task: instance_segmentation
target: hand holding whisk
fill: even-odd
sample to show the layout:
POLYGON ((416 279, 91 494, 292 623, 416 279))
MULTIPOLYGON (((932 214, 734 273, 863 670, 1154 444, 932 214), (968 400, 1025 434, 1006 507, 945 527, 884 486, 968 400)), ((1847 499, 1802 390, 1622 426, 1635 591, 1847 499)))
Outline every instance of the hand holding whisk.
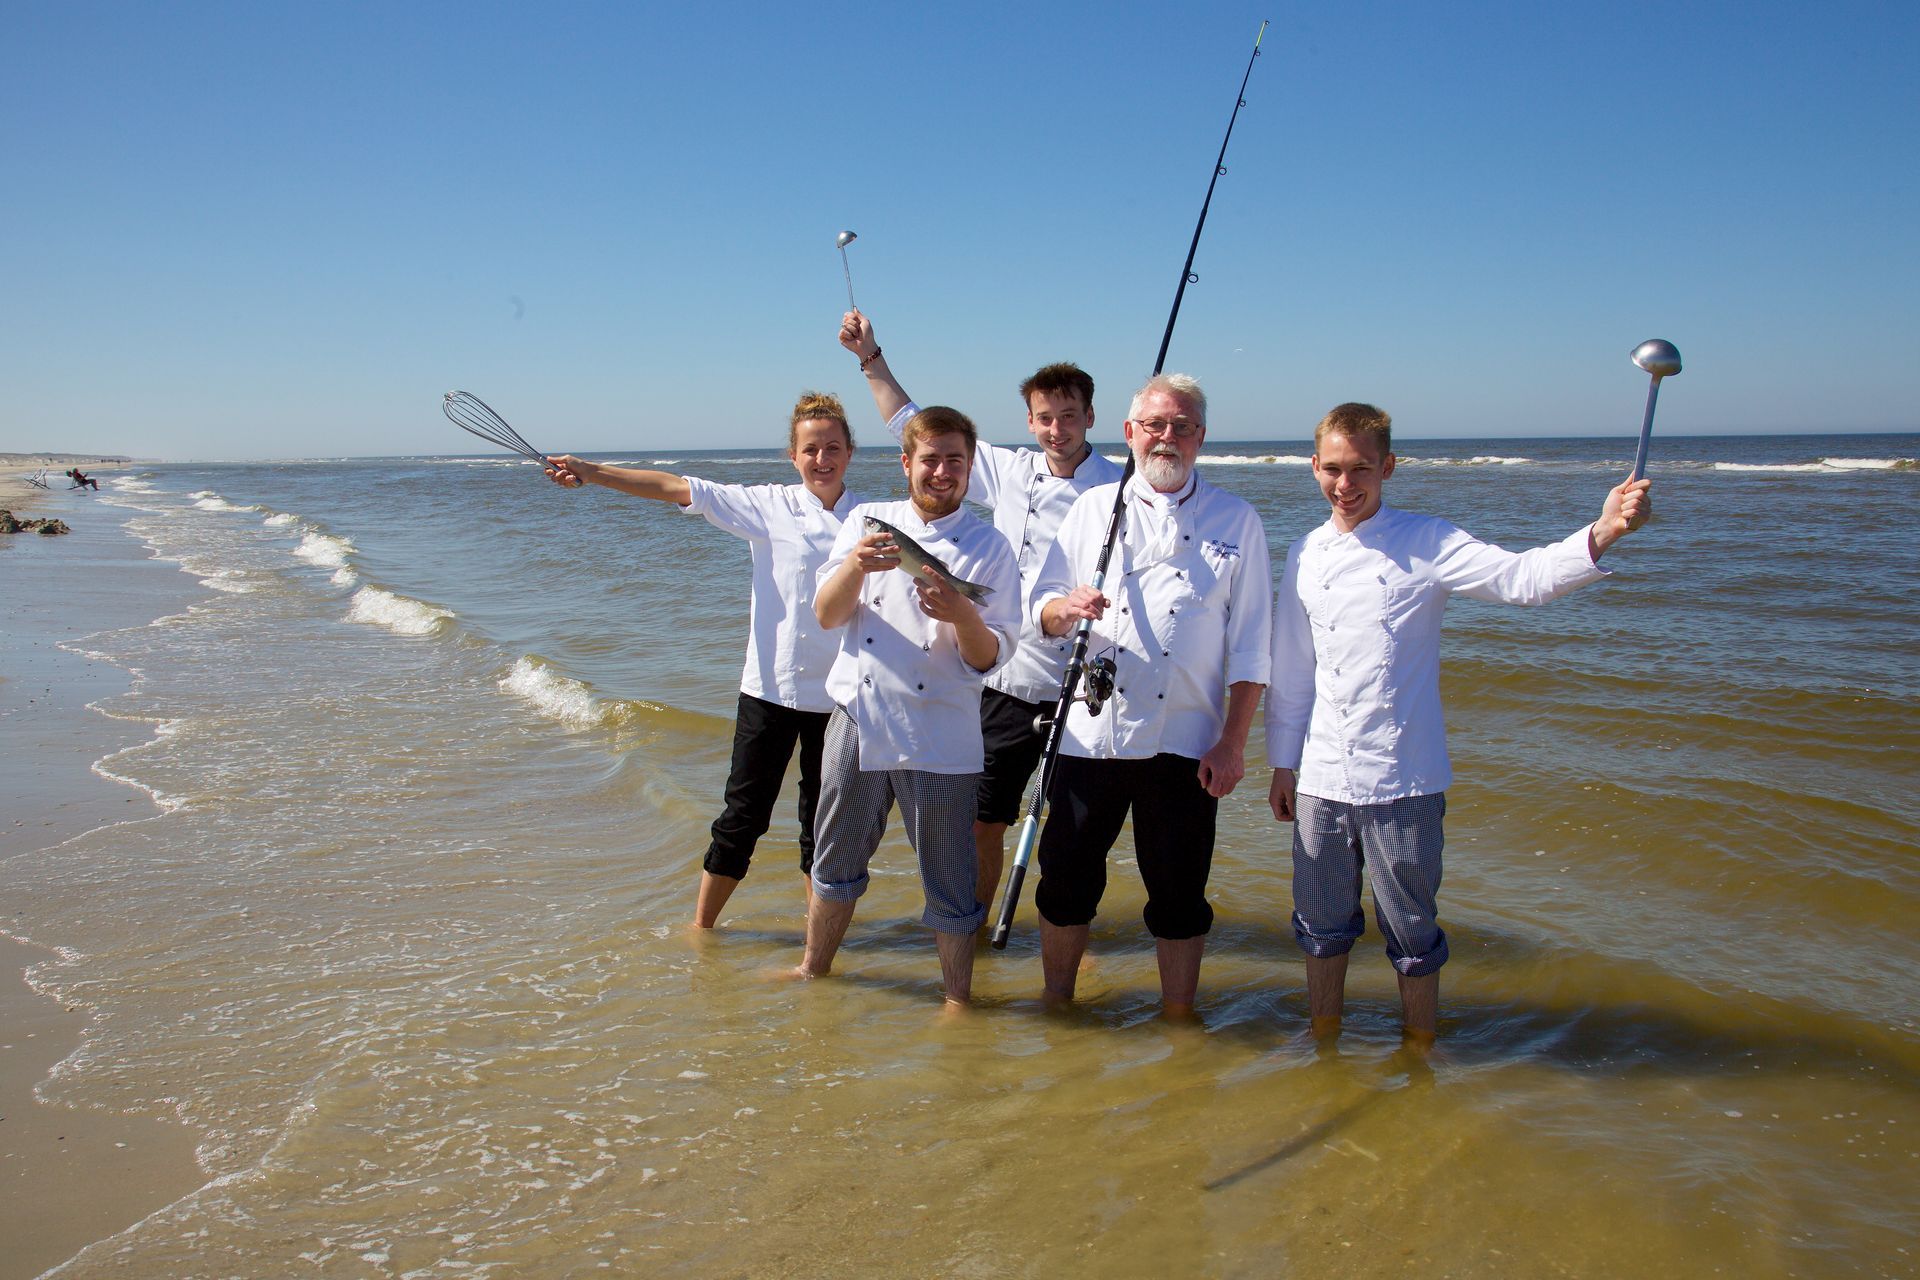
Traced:
POLYGON ((483 401, 467 392, 457 390, 446 393, 443 400, 443 412, 454 424, 480 438, 541 464, 551 471, 560 470, 553 460, 533 447, 512 427, 483 401))

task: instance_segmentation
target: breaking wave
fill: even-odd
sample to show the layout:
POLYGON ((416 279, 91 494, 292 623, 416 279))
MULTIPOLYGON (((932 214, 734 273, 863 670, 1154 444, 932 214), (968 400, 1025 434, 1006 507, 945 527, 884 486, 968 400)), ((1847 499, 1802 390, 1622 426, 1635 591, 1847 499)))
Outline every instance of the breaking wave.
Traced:
POLYGON ((349 621, 380 626, 396 634, 406 636, 424 636, 438 634, 455 615, 450 611, 374 587, 363 587, 353 596, 347 615, 349 621))
POLYGON ((642 708, 633 703, 597 699, 583 682, 559 674, 537 657, 521 656, 498 684, 502 690, 520 699, 542 715, 573 728, 609 727, 629 722, 642 708))
POLYGON ((343 538, 317 532, 307 532, 292 554, 319 567, 339 569, 347 568, 349 555, 355 550, 351 542, 343 538))

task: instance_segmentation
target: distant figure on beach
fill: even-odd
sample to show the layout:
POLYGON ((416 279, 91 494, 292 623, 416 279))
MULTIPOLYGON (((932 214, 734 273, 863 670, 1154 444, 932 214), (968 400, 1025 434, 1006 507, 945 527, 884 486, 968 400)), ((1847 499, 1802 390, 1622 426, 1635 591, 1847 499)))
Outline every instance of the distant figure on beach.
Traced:
MULTIPOLYGON (((1078 497, 1094 486, 1119 481, 1121 468, 1093 450, 1086 440, 1093 423, 1094 379, 1072 363, 1055 363, 1041 368, 1018 387, 1029 429, 1040 449, 1010 449, 983 443, 977 447, 967 498, 993 510, 993 523, 1012 546, 1022 577, 1022 592, 1029 590, 1063 520, 1078 497)), ((973 825, 981 903, 991 905, 1003 872, 1006 828, 1020 817, 1029 780, 1045 747, 1035 722, 1056 703, 1072 646, 1071 637, 1048 637, 1027 619, 1014 657, 988 679, 979 710, 986 758, 973 825)), ((856 309, 844 315, 839 339, 859 360, 878 408, 895 439, 918 408, 891 372, 868 318, 856 309)))
POLYGON ((1046 1000, 1069 1003, 1107 880, 1107 857, 1131 811, 1136 861, 1148 895, 1143 917, 1157 948, 1163 1012, 1171 1018, 1191 1016, 1213 910, 1206 897, 1219 801, 1233 791, 1244 775, 1244 744, 1269 675, 1271 576, 1265 531, 1252 505, 1200 479, 1193 470, 1206 434, 1206 399, 1197 382, 1182 373, 1151 378, 1133 398, 1123 433, 1138 467, 1125 486, 1125 517, 1102 590, 1090 586, 1119 490, 1110 484, 1090 490, 1071 507, 1030 593, 1029 611, 1048 636, 1069 636, 1083 618, 1094 622, 1088 658, 1108 657, 1115 665, 1113 695, 1097 716, 1076 702, 1063 729, 1049 815, 1037 849, 1041 878, 1036 891, 1046 1000))
POLYGON ((88 488, 98 491, 98 485, 96 481, 85 475, 77 467, 64 472, 73 482, 72 488, 88 488))
POLYGON ((710 930, 745 875, 758 840, 765 832, 796 745, 800 760, 798 836, 802 877, 810 876, 814 854, 814 820, 820 785, 820 759, 831 702, 825 688, 840 638, 817 620, 813 606, 817 571, 826 562, 849 512, 861 501, 843 483, 855 444, 841 403, 834 395, 806 392, 790 414, 788 455, 801 480, 794 485, 725 485, 654 470, 618 467, 560 454, 546 474, 564 487, 598 484, 630 495, 672 503, 751 543, 753 571, 749 640, 737 707, 731 766, 722 814, 713 823, 695 908, 694 925, 710 930))
POLYGON ((1397 974, 1406 1034, 1418 1044, 1432 1041, 1437 1021, 1438 971, 1448 958, 1447 938, 1437 921, 1445 792, 1451 781, 1439 689, 1441 615, 1451 593, 1503 604, 1542 604, 1605 575, 1596 562, 1615 541, 1642 526, 1651 513, 1648 480, 1623 482, 1607 493, 1599 519, 1558 543, 1516 554, 1480 541, 1443 520, 1397 510, 1383 503, 1383 486, 1394 470, 1389 415, 1370 405, 1351 402, 1334 408, 1316 427, 1312 470, 1331 508, 1330 519, 1290 547, 1275 605, 1271 691, 1266 706, 1267 750, 1273 769, 1269 803, 1277 822, 1293 822, 1294 935, 1306 958, 1310 1013, 1316 1034, 1334 1034, 1340 1023, 1349 951, 1366 927, 1359 897, 1363 870, 1373 889, 1377 922, 1397 974))
POLYGON ((841 647, 826 681, 835 708, 826 735, 811 902, 799 977, 826 976, 869 880, 868 868, 895 802, 921 871, 925 923, 935 931, 945 1002, 964 1006, 970 998, 975 936, 987 913, 979 901, 972 824, 984 753, 978 706, 985 677, 1012 659, 1020 632, 1020 574, 1006 539, 964 507, 978 442, 972 421, 954 408, 923 408, 906 422, 901 438, 909 500, 862 505, 850 513, 820 578, 814 604, 821 626, 840 629, 841 647), (974 586, 978 603, 951 584, 949 577, 974 586), (936 558, 946 574, 927 566, 936 558))

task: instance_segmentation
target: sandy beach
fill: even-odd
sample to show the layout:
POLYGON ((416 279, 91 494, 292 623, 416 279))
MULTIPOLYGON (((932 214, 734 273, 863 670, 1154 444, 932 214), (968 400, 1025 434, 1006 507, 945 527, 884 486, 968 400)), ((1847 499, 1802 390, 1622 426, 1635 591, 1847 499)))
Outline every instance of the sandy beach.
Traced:
MULTIPOLYGON (((87 703, 127 688, 127 674, 112 665, 58 648, 59 644, 105 627, 145 622, 119 606, 114 592, 76 593, 69 608, 52 607, 37 578, 95 576, 107 565, 137 561, 140 549, 123 537, 116 514, 88 508, 92 496, 34 488, 24 481, 38 466, 0 471, 0 508, 58 516, 77 530, 58 539, 16 535, 20 547, 0 547, 10 585, 8 615, 0 630, 0 722, 8 748, 0 754, 0 868, 22 852, 44 848, 99 827, 156 812, 146 794, 95 775, 93 761, 149 736, 146 726, 109 719, 87 709, 87 703)), ((125 1228, 204 1182, 188 1129, 170 1120, 43 1103, 35 1090, 84 1046, 96 1016, 87 1005, 43 995, 30 980, 35 969, 59 964, 57 952, 17 940, 23 924, 11 910, 0 921, 0 1184, 0 1280, 39 1275, 90 1244, 125 1228)))

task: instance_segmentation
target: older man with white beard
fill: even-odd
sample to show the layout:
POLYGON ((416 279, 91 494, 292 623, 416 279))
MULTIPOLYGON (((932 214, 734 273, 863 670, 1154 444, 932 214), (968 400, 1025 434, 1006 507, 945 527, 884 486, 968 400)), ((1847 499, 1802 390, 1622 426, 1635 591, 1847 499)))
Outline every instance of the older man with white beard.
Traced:
POLYGON ((1114 694, 1097 717, 1078 702, 1069 711, 1038 854, 1043 973, 1048 1002, 1069 1003, 1106 881, 1106 858, 1131 810, 1137 861, 1148 896, 1143 918, 1157 945, 1164 1014, 1191 1017, 1212 909, 1205 896, 1219 799, 1231 793, 1244 774, 1244 744, 1269 673, 1271 580, 1265 532, 1251 505, 1197 478, 1193 468, 1205 435, 1206 400, 1197 382, 1185 374, 1156 375, 1134 396, 1124 433, 1138 470, 1125 484, 1125 514, 1102 591, 1090 586, 1118 492, 1111 484, 1087 491, 1069 512, 1028 597, 1029 614, 1048 635, 1067 635, 1083 618, 1093 622, 1087 657, 1115 663, 1114 694))

